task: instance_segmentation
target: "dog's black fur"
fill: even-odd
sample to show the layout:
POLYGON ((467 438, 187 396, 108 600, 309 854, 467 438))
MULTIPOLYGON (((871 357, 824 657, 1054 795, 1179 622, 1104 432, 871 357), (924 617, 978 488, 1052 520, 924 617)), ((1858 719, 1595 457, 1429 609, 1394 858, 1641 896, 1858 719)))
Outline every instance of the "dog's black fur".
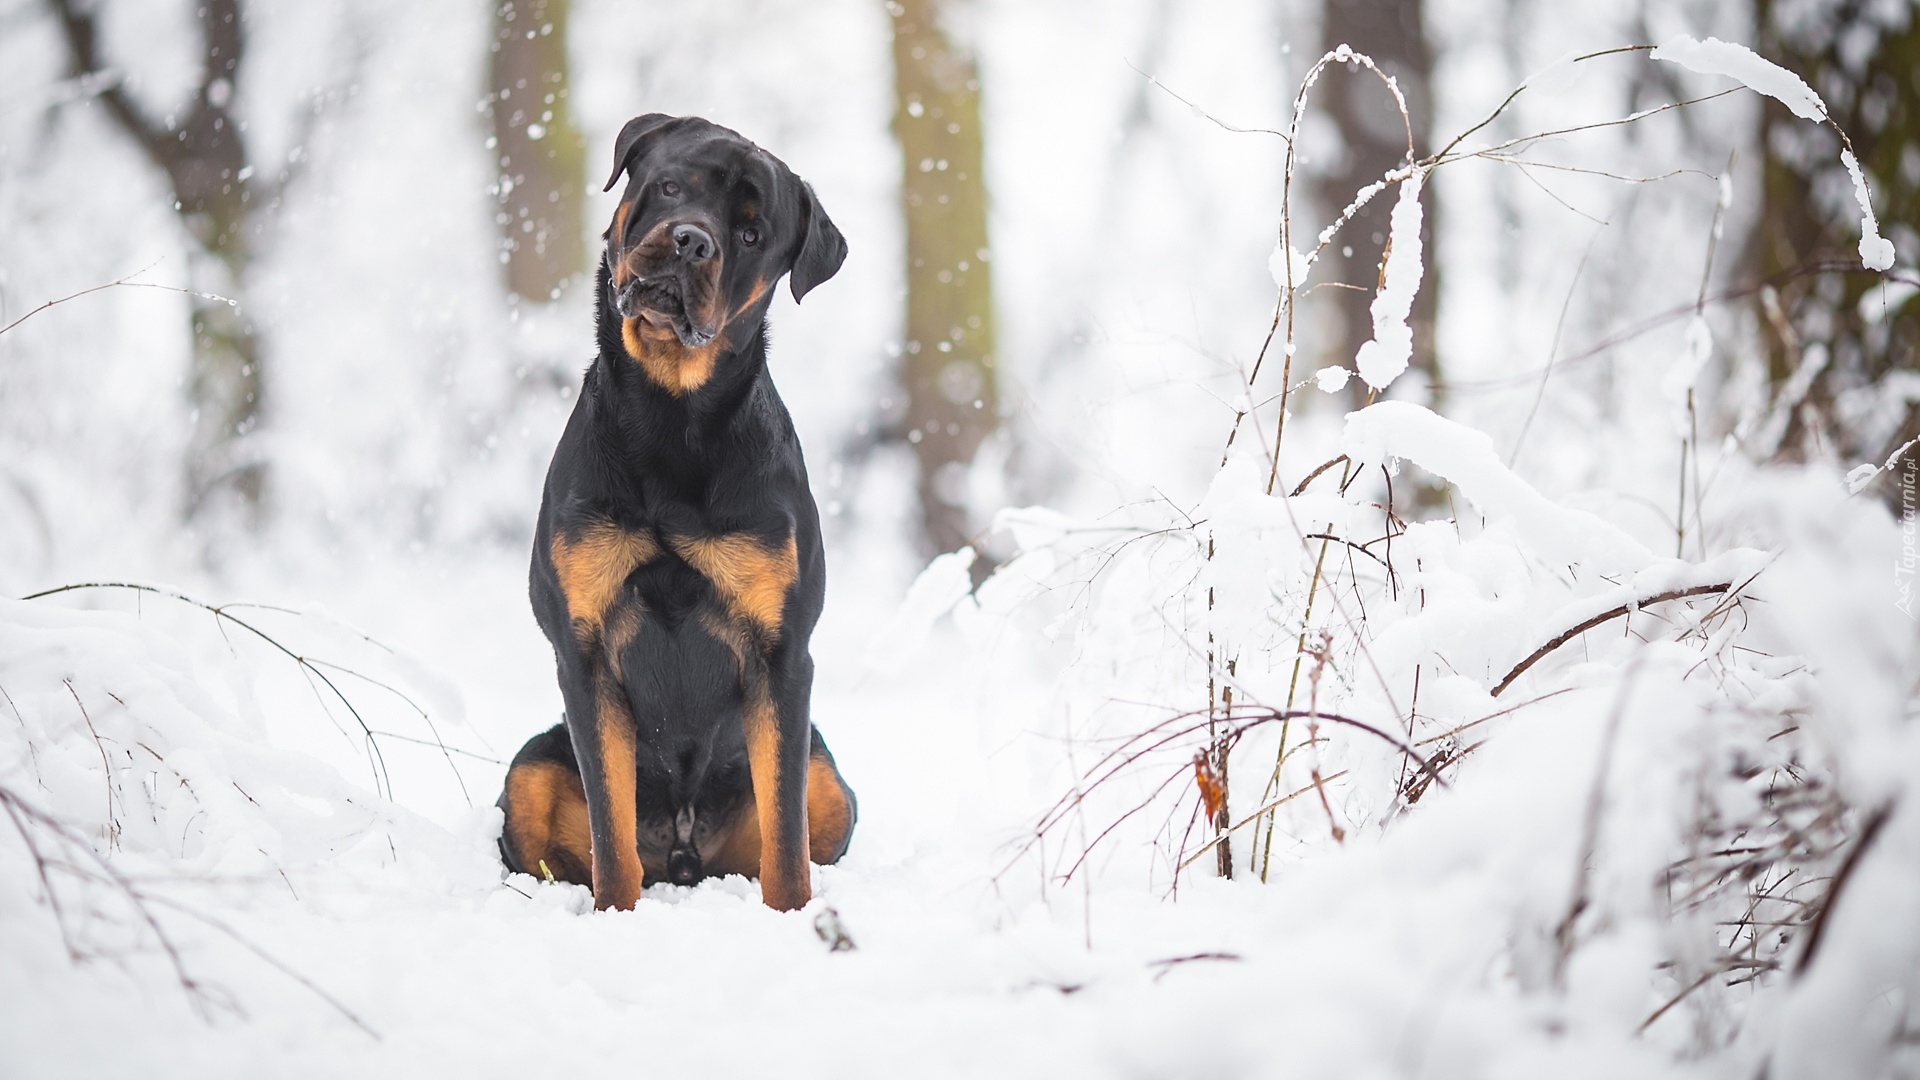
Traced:
POLYGON ((507 815, 501 848, 510 869, 591 885, 597 907, 632 908, 644 883, 730 873, 758 875, 767 905, 790 910, 810 899, 808 862, 832 863, 846 850, 856 805, 808 714, 813 667, 807 646, 825 595, 819 520, 792 422, 767 372, 765 316, 776 281, 788 272, 796 301, 836 273, 846 245, 809 187, 776 158, 740 136, 702 119, 651 114, 631 120, 620 134, 608 189, 627 175, 596 281, 598 352, 549 468, 533 551, 530 588, 535 615, 554 649, 566 723, 535 737, 514 757, 500 804, 507 815))

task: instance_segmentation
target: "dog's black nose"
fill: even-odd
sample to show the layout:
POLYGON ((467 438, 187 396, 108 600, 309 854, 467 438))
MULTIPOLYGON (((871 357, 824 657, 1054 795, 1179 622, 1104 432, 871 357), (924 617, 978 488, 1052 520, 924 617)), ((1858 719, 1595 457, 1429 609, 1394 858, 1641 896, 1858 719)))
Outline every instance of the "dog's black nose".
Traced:
POLYGON ((712 236, 698 225, 685 223, 674 226, 672 233, 679 258, 690 265, 699 265, 712 258, 716 250, 716 245, 712 236))

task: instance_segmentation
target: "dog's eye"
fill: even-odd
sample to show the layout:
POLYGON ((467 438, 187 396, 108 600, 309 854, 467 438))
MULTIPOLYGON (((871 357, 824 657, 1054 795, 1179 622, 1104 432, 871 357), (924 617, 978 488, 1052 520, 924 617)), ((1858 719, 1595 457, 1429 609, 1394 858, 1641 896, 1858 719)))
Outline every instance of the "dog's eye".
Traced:
POLYGON ((742 243, 747 246, 753 246, 757 244, 760 238, 760 234, 757 228, 750 226, 742 228, 739 232, 739 238, 742 243))
POLYGON ((678 183, 671 180, 661 181, 660 190, 663 195, 671 197, 679 195, 680 189, 678 183))

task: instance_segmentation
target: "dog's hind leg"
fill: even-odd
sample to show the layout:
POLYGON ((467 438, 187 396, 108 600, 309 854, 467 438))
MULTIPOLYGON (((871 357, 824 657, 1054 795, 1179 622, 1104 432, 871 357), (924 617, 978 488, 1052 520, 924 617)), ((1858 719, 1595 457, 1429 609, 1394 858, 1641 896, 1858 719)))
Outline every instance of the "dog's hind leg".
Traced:
MULTIPOLYGON (((811 733, 806 792, 809 858, 816 865, 832 865, 846 852, 857 817, 857 802, 816 728, 811 733)), ((744 801, 717 842, 715 854, 706 861, 705 872, 713 876, 739 874, 754 878, 761 876, 761 837, 757 805, 751 797, 744 801)))
POLYGON ((531 876, 592 886, 589 819, 583 786, 565 727, 557 726, 531 739, 512 760, 498 804, 506 816, 499 849, 508 868, 531 876))
POLYGON ((810 859, 818 865, 833 865, 845 854, 857 819, 857 799, 842 776, 816 725, 812 730, 808 772, 807 797, 810 859))

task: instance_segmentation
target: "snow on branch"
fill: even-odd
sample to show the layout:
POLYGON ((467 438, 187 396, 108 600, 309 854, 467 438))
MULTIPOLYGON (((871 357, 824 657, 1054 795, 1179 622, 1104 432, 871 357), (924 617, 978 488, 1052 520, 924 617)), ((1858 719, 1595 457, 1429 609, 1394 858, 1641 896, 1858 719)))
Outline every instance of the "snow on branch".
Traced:
POLYGON ((1780 101, 1801 118, 1818 122, 1828 121, 1829 115, 1823 100, 1797 75, 1760 57, 1744 46, 1710 37, 1702 43, 1683 33, 1651 51, 1651 58, 1678 64, 1698 73, 1722 75, 1733 78, 1757 92, 1780 101))
POLYGON ((1356 367, 1362 379, 1375 390, 1384 390, 1409 367, 1413 344, 1409 316, 1423 275, 1422 210, 1419 200, 1425 173, 1415 168, 1401 184, 1400 194, 1390 218, 1390 232, 1379 289, 1370 307, 1375 330, 1373 339, 1362 345, 1356 357, 1356 367))
POLYGON ((1340 446, 1355 462, 1373 467, 1394 458, 1409 460, 1452 484, 1488 518, 1512 520, 1522 540, 1545 557, 1570 565, 1587 565, 1604 573, 1639 571, 1655 561, 1651 551, 1621 529, 1589 512, 1554 503, 1501 462, 1488 435, 1409 402, 1381 401, 1348 415, 1340 446))
POLYGON ((1869 189, 1863 173, 1851 148, 1842 151, 1841 160, 1852 180, 1856 201, 1862 213, 1861 237, 1859 251, 1864 265, 1870 270, 1885 271, 1892 267, 1895 257, 1895 249, 1891 241, 1879 235, 1877 220, 1871 205, 1869 189))
POLYGON ((1846 145, 1840 157, 1851 178, 1862 217, 1859 251, 1863 264, 1870 270, 1884 271, 1892 267, 1895 255, 1893 244, 1879 234, 1876 216, 1872 210, 1868 185, 1844 131, 1833 122, 1824 101, 1799 76, 1759 56, 1744 46, 1710 37, 1703 42, 1681 34, 1650 52, 1653 59, 1675 63, 1698 73, 1728 76, 1757 92, 1781 102, 1800 118, 1832 125, 1846 145))

